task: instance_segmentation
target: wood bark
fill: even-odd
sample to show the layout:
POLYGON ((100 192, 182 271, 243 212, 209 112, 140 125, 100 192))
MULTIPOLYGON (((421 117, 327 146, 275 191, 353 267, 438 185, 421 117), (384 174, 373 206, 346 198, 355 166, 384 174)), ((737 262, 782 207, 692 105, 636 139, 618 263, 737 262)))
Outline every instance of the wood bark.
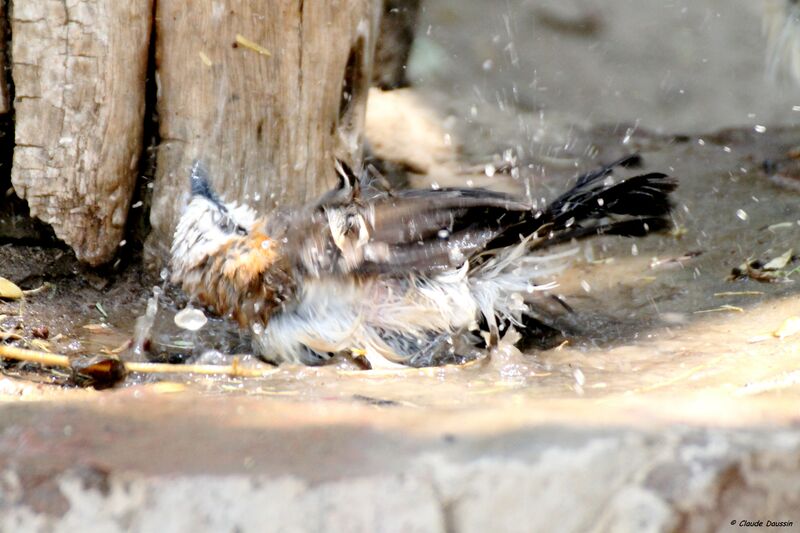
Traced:
POLYGON ((5 3, 0 3, 0 114, 8 114, 11 110, 10 91, 7 76, 7 52, 6 48, 7 44, 7 31, 8 23, 6 11, 7 7, 5 3))
POLYGON ((12 75, 15 83, 16 143, 13 159, 12 183, 18 195, 27 200, 31 214, 52 225, 57 236, 73 247, 78 258, 92 265, 98 265, 112 258, 122 238, 141 151, 146 70, 152 14, 152 0, 16 0, 11 15, 12 41, 12 75))
POLYGON ((188 196, 190 168, 194 160, 202 160, 210 170, 214 188, 228 201, 244 202, 264 213, 278 205, 300 204, 317 196, 335 182, 333 157, 359 162, 365 106, 381 6, 381 0, 245 0, 198 2, 188 9, 184 0, 158 0, 156 16, 159 130, 161 138, 157 156, 156 180, 151 213, 152 230, 148 243, 149 256, 158 263, 166 257, 178 216, 188 196))

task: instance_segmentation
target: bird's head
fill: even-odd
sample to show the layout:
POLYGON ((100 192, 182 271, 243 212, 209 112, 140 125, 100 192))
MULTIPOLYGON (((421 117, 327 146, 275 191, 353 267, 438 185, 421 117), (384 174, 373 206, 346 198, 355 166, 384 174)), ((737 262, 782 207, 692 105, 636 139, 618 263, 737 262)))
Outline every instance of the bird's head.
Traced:
POLYGON ((243 326, 259 318, 265 321, 285 290, 285 282, 278 266, 280 259, 280 246, 262 231, 264 224, 250 207, 223 202, 210 187, 207 173, 200 163, 194 163, 191 174, 191 197, 177 225, 171 250, 172 282, 180 284, 188 295, 221 314, 232 313, 243 326))

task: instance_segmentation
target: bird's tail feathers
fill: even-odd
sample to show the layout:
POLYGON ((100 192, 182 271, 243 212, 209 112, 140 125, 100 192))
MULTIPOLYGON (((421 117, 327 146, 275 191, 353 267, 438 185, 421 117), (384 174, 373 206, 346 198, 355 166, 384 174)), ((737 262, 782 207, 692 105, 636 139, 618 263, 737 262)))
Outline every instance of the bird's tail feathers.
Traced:
POLYGON ((490 248, 505 246, 524 239, 530 239, 530 249, 539 249, 575 239, 580 239, 602 234, 637 237, 669 227, 672 204, 669 194, 677 188, 677 181, 663 173, 649 173, 622 179, 614 179, 612 172, 616 166, 630 166, 639 162, 639 155, 626 157, 580 177, 571 189, 554 200, 542 210, 528 212, 519 222, 509 227, 491 243, 490 248))

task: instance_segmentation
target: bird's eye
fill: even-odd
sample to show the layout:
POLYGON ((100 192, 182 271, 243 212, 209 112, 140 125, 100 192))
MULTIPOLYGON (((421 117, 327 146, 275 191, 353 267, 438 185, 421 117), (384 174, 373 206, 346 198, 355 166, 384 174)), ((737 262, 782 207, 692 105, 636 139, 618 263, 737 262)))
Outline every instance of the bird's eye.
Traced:
POLYGON ((246 228, 238 224, 225 212, 212 212, 212 219, 214 223, 218 228, 227 233, 235 233, 239 235, 248 235, 248 232, 246 228))
POLYGON ((219 228, 224 230, 227 222, 227 217, 221 213, 217 211, 211 211, 211 219, 214 224, 219 228))

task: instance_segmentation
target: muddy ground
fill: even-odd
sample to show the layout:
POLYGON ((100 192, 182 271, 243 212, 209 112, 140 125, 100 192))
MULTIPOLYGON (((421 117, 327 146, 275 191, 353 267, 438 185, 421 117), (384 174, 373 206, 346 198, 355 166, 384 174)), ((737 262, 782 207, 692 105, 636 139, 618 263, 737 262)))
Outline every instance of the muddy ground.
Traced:
MULTIPOLYGON (((762 387, 759 393, 784 395, 796 390, 796 342, 774 336, 784 323, 800 312, 792 297, 798 292, 798 258, 791 258, 767 281, 745 276, 732 280, 731 273, 749 260, 765 263, 795 249, 800 236, 796 163, 785 155, 793 149, 797 131, 790 129, 759 133, 752 130, 729 130, 706 136, 660 136, 639 130, 627 145, 643 154, 644 168, 635 171, 665 170, 680 178, 672 232, 637 240, 606 236, 584 244, 561 277, 556 291, 575 311, 571 313, 551 308, 551 323, 564 333, 543 352, 540 344, 532 344, 524 355, 514 353, 459 370, 447 370, 448 378, 434 390, 425 385, 439 374, 426 370, 390 373, 374 381, 349 368, 285 369, 269 379, 247 383, 218 381, 210 386, 205 379, 189 380, 202 389, 231 389, 309 399, 334 397, 422 405, 469 405, 512 396, 534 398, 603 396, 664 389, 677 392, 703 384, 706 389, 748 395, 748 387, 762 387)), ((248 338, 225 321, 216 319, 198 335, 177 329, 171 317, 187 302, 157 274, 142 270, 135 260, 96 272, 78 265, 67 250, 19 246, 4 247, 2 274, 25 289, 46 288, 21 301, 5 301, 0 304, 3 330, 23 337, 16 344, 71 355, 104 353, 162 362, 231 362, 224 354, 248 352, 248 338), (137 317, 142 316, 154 288, 161 290, 158 313, 143 355, 134 353, 137 317)), ((554 169, 543 179, 549 191, 569 182, 570 171, 554 169)), ((605 131, 595 150, 610 157, 618 149, 619 139, 605 131)), ((29 364, 8 364, 6 372, 38 377, 29 364)), ((502 188, 514 188, 519 180, 499 174, 495 179, 509 182, 502 188)), ((61 383, 70 383, 58 372, 48 378, 61 383)))
MULTIPOLYGON (((633 2, 627 1, 465 3, 448 0, 430 0, 423 4, 417 41, 409 71, 417 104, 424 109, 426 136, 402 128, 410 114, 371 120, 373 144, 387 138, 388 155, 425 161, 421 167, 435 177, 417 176, 411 180, 415 185, 471 183, 548 199, 565 188, 576 173, 629 152, 644 150, 646 169, 676 174, 682 181, 676 224, 689 235, 700 232, 695 246, 685 236, 673 244, 650 238, 638 257, 617 263, 645 263, 651 241, 658 256, 702 253, 684 263, 707 265, 721 280, 734 262, 778 253, 772 241, 784 237, 791 248, 792 229, 768 235, 757 229, 758 209, 779 201, 788 203, 778 218, 799 218, 792 211, 794 178, 786 154, 794 147, 792 125, 800 122, 798 90, 784 81, 764 78, 764 38, 760 31, 759 10, 749 2, 633 2), (481 171, 486 161, 503 161, 504 156, 517 166, 514 176, 481 171), (720 249, 733 235, 741 243, 735 252, 720 249), (453 171, 458 166, 480 163, 465 176, 453 171), (705 204, 727 205, 725 213, 707 209, 705 204), (741 209, 749 214, 748 220, 727 216, 741 209), (741 131, 714 133, 725 127, 742 127, 741 131), (787 192, 774 191, 776 176, 787 192)), ((40 345, 67 354, 119 349, 132 335, 132 325, 143 312, 155 286, 167 290, 162 302, 167 311, 184 304, 179 293, 165 285, 161 273, 147 272, 140 267, 141 250, 134 237, 115 262, 97 271, 80 266, 66 248, 42 248, 8 241, 0 258, 0 274, 30 290, 48 282, 50 288, 20 306, 13 302, 0 302, 1 327, 26 337, 48 330, 40 345)), ((565 277, 561 291, 567 293, 575 276, 624 278, 603 297, 612 301, 608 329, 586 337, 585 343, 607 345, 639 333, 653 317, 623 318, 633 299, 669 300, 655 315, 695 311, 700 301, 681 301, 680 293, 703 294, 721 286, 704 287, 705 278, 683 280, 695 290, 672 286, 678 296, 642 296, 656 289, 621 283, 630 272, 616 272, 614 264, 596 272, 578 263, 565 277)), ((229 326, 216 322, 210 333, 192 337, 166 322, 155 335, 152 359, 180 361, 196 357, 208 349, 246 352, 248 341, 229 326)), ((580 336, 581 329, 595 329, 588 317, 596 291, 571 295, 585 310, 574 317, 555 317, 563 328, 580 336)), ((605 242, 602 247, 628 256, 630 242, 605 242)), ((774 285, 788 292, 792 283, 774 285)), ((406 108, 390 100, 389 108, 406 108)), ((762 226, 779 223, 764 218, 762 226)))
MULTIPOLYGON (((776 388, 794 390, 793 358, 763 366, 757 356, 794 351, 794 343, 770 336, 796 313, 790 297, 798 289, 792 260, 772 283, 727 279, 732 270, 748 260, 768 261, 798 247, 798 166, 793 156, 800 130, 792 127, 797 113, 793 86, 763 78, 763 40, 756 11, 746 2, 679 3, 588 2, 572 4, 509 2, 500 7, 432 0, 425 4, 409 74, 416 87, 373 107, 395 110, 372 119, 369 132, 374 144, 430 173, 411 177, 416 185, 473 183, 539 198, 553 198, 578 173, 626 153, 641 152, 645 171, 664 171, 680 179, 672 233, 636 241, 607 237, 586 245, 561 278, 557 291, 577 312, 552 311, 551 323, 563 332, 557 343, 529 343, 526 356, 512 355, 506 372, 516 375, 513 393, 533 397, 617 394, 644 389, 685 387, 677 378, 692 368, 702 368, 709 387, 741 390, 752 382, 777 381, 776 388), (725 365, 717 361, 727 353, 738 354, 725 365), (515 171, 494 172, 510 161, 515 171), (705 87, 716 79, 715 92, 705 87), (402 102, 410 95, 414 107, 402 102)), ((167 272, 149 272, 141 267, 141 247, 133 240, 112 264, 96 271, 79 265, 67 249, 57 246, 44 248, 18 242, 2 245, 0 274, 26 289, 46 288, 22 301, 0 301, 0 326, 10 342, 72 356, 102 354, 162 362, 230 362, 229 354, 249 352, 248 337, 223 320, 215 319, 197 335, 176 328, 171 318, 186 300, 166 282, 167 272), (160 309, 151 332, 137 335, 135 325, 156 289, 160 309)), ((424 380, 411 386, 402 377, 399 386, 335 376, 341 369, 315 371, 285 370, 263 383, 224 385, 229 388, 310 398, 335 396, 432 405, 481 402, 507 389, 478 365, 437 388, 486 388, 480 395, 430 393, 424 380), (320 380, 319 387, 296 387, 297 375, 320 380)), ((37 374, 35 365, 8 363, 6 373, 68 385, 74 381, 64 372, 37 374)), ((201 379, 194 385, 214 389, 201 379)))

